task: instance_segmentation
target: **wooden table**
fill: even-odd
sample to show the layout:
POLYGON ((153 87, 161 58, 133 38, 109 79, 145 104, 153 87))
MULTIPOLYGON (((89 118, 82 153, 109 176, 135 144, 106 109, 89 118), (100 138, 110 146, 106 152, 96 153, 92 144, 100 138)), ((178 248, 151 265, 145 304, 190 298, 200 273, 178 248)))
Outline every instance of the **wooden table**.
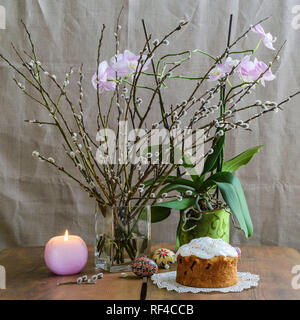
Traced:
MULTIPOLYGON (((142 282, 132 274, 126 278, 121 278, 119 273, 104 273, 104 277, 94 285, 76 285, 56 286, 57 282, 75 280, 79 276, 55 276, 46 268, 43 258, 43 248, 39 247, 5 249, 0 252, 0 264, 6 268, 7 278, 7 290, 0 290, 0 299, 80 299, 119 300, 139 300, 142 282)), ((241 259, 238 266, 239 271, 249 272, 259 274, 261 279, 258 287, 249 289, 239 293, 200 293, 196 294, 190 293, 180 294, 161 289, 154 285, 150 279, 148 281, 147 300, 173 300, 232 299, 253 300, 272 299, 300 299, 300 290, 293 289, 291 285, 292 278, 296 275, 291 273, 292 267, 300 264, 300 254, 294 249, 282 247, 256 246, 243 246, 241 259)), ((93 267, 93 250, 91 246, 87 267, 81 273, 91 275, 100 272, 93 267)), ((163 247, 171 248, 172 244, 157 244, 152 248, 163 247)))

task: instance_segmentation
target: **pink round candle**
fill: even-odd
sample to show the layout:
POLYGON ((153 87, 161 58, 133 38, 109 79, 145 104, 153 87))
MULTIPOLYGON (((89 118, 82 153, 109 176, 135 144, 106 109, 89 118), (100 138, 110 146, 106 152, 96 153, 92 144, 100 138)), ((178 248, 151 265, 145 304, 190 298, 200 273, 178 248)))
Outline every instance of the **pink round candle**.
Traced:
POLYGON ((44 255, 45 262, 48 268, 54 273, 58 275, 70 275, 79 273, 83 269, 87 262, 88 256, 88 250, 86 245, 82 238, 78 236, 73 235, 69 235, 67 230, 64 236, 57 236, 50 239, 46 245, 44 255))

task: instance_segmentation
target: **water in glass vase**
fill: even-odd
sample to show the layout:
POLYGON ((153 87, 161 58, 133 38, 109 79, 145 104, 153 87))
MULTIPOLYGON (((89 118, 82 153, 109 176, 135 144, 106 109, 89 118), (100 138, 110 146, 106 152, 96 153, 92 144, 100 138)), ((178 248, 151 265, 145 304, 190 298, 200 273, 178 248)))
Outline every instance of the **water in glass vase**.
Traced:
POLYGON ((150 255, 149 254, 151 231, 151 220, 150 205, 143 208, 134 206, 133 207, 127 206, 118 207, 114 206, 104 206, 96 205, 95 220, 95 231, 96 235, 95 254, 95 263, 96 267, 111 272, 131 271, 130 267, 133 260, 138 257, 150 255))

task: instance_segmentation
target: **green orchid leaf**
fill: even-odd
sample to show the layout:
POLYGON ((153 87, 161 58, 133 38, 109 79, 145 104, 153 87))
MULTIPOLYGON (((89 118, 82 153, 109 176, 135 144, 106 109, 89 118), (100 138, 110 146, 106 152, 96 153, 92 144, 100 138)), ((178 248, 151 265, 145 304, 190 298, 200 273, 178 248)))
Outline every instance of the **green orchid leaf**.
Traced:
POLYGON ((214 185, 218 186, 223 197, 225 201, 235 216, 241 228, 244 232, 247 238, 251 236, 253 232, 253 227, 250 215, 242 186, 238 178, 233 174, 229 172, 218 172, 206 180, 201 187, 201 191, 204 192, 214 185))
POLYGON ((166 202, 158 203, 157 203, 151 206, 154 207, 161 207, 173 209, 180 210, 184 210, 193 206, 195 202, 195 199, 193 198, 184 198, 180 201, 181 200, 174 200, 166 202))
POLYGON ((203 171, 201 175, 202 176, 211 171, 212 171, 217 168, 217 161, 220 154, 221 153, 224 146, 225 140, 225 135, 219 137, 214 147, 213 146, 214 151, 212 154, 207 156, 205 161, 203 171))
POLYGON ((185 154, 183 157, 183 166, 191 177, 194 182, 197 183, 199 179, 199 175, 195 168, 195 164, 191 161, 190 157, 189 157, 185 154))
POLYGON ((251 148, 241 153, 235 157, 223 163, 222 171, 230 172, 234 172, 242 166, 248 164, 256 153, 260 151, 259 150, 265 145, 260 145, 251 148))
POLYGON ((194 182, 196 182, 198 178, 198 174, 196 170, 194 169, 195 165, 187 154, 183 154, 181 148, 174 148, 174 160, 177 165, 180 162, 178 161, 182 161, 182 166, 185 168, 187 172, 191 177, 194 182))
POLYGON ((162 207, 156 207, 152 206, 151 209, 151 223, 156 223, 165 220, 171 214, 171 210, 170 208, 162 207))

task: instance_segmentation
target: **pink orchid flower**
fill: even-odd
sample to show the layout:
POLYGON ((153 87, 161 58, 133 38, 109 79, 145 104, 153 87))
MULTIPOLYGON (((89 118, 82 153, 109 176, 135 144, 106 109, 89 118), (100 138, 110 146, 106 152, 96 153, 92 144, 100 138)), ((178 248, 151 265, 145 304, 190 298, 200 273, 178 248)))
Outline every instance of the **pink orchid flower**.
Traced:
POLYGON ((277 77, 273 74, 272 73, 271 68, 267 71, 266 71, 268 67, 263 61, 258 61, 255 57, 254 63, 256 67, 257 70, 259 70, 260 74, 264 72, 265 72, 263 76, 260 80, 262 85, 265 86, 265 81, 271 81, 275 79, 277 77))
POLYGON ((238 65, 239 62, 240 61, 235 59, 235 60, 230 57, 227 57, 223 64, 219 64, 210 72, 209 77, 209 81, 215 81, 221 79, 226 75, 224 74, 231 72, 232 68, 238 65))
POLYGON ((240 60, 236 59, 232 59, 231 57, 227 57, 223 65, 224 65, 224 69, 228 70, 225 72, 231 72, 232 68, 236 67, 239 64, 240 60))
POLYGON ((273 46, 273 44, 277 39, 275 36, 273 40, 273 37, 271 33, 265 33, 263 27, 259 24, 252 29, 252 31, 260 36, 263 42, 266 47, 272 50, 276 50, 275 49, 273 46))
MULTIPOLYGON (((119 77, 125 77, 137 71, 138 62, 140 58, 140 56, 138 56, 128 50, 125 50, 123 54, 119 54, 115 57, 112 57, 110 61, 112 69, 117 73, 119 77)), ((149 64, 151 60, 149 58, 143 67, 142 70, 143 71, 147 70, 149 64)), ((142 59, 144 59, 145 60, 147 56, 143 54, 142 59)), ((140 69, 140 65, 138 70, 139 71, 140 69)))
POLYGON ((126 59, 124 59, 124 54, 117 54, 117 55, 111 58, 110 60, 110 64, 112 69, 114 73, 117 73, 117 76, 123 78, 121 77, 125 77, 129 74, 128 65, 126 59))
POLYGON ((240 78, 245 82, 254 82, 258 78, 260 73, 259 72, 255 67, 255 63, 250 60, 250 57, 251 56, 247 55, 242 60, 240 64, 239 69, 240 78))
POLYGON ((98 71, 98 80, 97 77, 97 72, 93 75, 92 80, 92 84, 96 90, 97 89, 97 85, 98 83, 99 93, 102 93, 104 90, 109 91, 114 91, 116 87, 116 83, 113 81, 108 81, 112 79, 113 79, 113 71, 106 61, 104 61, 99 64, 98 71))
MULTIPOLYGON (((263 61, 259 61, 256 57, 253 62, 252 60, 251 62, 250 57, 249 54, 242 59, 238 69, 241 79, 245 82, 253 82, 257 80, 263 72, 265 72, 268 67, 263 61)), ((265 81, 271 81, 275 79, 276 77, 277 76, 273 75, 271 69, 269 69, 260 79, 262 85, 265 86, 265 81)))
POLYGON ((209 74, 209 80, 207 81, 216 81, 222 79, 225 75, 226 71, 224 71, 221 64, 219 65, 217 65, 209 74))

